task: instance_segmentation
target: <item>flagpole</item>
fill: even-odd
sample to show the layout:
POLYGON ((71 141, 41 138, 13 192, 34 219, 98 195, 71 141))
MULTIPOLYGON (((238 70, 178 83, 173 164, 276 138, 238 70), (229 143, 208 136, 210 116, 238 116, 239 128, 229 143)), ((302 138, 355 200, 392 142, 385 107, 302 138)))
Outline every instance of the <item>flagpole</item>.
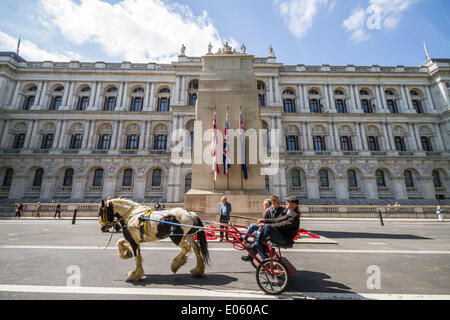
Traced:
MULTIPOLYGON (((244 180, 243 177, 243 171, 241 167, 240 174, 241 172, 241 191, 244 191, 243 180, 244 180)), ((242 106, 240 106, 240 115, 241 117, 242 110, 242 106)), ((245 144, 245 137, 244 139, 244 146, 245 144)), ((240 165, 242 166, 242 164, 240 165)), ((242 150, 242 147, 241 148, 242 150)))
MULTIPOLYGON (((228 168, 228 160, 227 160, 228 158, 226 157, 226 162, 227 178, 227 191, 229 191, 230 190, 229 185, 229 169, 231 168, 228 168)), ((228 105, 227 107, 227 112, 226 117, 228 117, 229 107, 228 105)))
MULTIPOLYGON (((216 167, 214 167, 214 171, 212 176, 213 182, 213 193, 217 192, 216 191, 216 167)), ((213 117, 216 112, 216 104, 214 108, 214 112, 213 117)))

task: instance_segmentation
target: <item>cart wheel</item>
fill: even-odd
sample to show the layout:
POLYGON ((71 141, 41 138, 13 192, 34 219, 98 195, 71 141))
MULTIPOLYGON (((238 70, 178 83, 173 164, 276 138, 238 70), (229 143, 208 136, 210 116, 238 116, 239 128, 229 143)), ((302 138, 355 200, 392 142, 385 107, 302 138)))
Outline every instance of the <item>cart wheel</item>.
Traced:
POLYGON ((261 266, 263 266, 269 270, 271 270, 271 266, 272 260, 268 258, 262 261, 261 265, 258 265, 256 272, 256 280, 259 287, 267 294, 275 295, 276 294, 281 294, 287 287, 289 280, 289 275, 287 267, 285 266, 283 262, 277 260, 273 260, 274 278, 261 266))

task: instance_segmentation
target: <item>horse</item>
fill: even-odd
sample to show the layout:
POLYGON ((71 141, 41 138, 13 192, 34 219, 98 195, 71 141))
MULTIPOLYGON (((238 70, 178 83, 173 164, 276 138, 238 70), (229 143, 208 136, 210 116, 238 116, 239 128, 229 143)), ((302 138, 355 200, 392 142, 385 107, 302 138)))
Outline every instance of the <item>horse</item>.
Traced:
POLYGON ((209 254, 207 241, 202 222, 196 213, 189 212, 181 208, 177 208, 164 211, 153 211, 150 207, 142 205, 131 200, 118 198, 102 201, 100 208, 104 211, 109 223, 114 224, 117 231, 122 227, 123 237, 117 241, 118 257, 122 259, 129 259, 134 256, 136 265, 135 269, 129 272, 127 281, 134 282, 140 281, 144 277, 144 272, 142 264, 143 260, 140 251, 140 243, 147 242, 155 242, 169 237, 173 243, 181 248, 181 253, 173 259, 171 269, 174 274, 187 262, 187 254, 193 250, 196 256, 197 264, 190 272, 193 277, 199 277, 203 275, 205 271, 205 265, 209 265, 209 254), (145 220, 141 218, 148 218, 155 221, 145 220), (193 235, 197 235, 197 242, 196 242, 193 235))

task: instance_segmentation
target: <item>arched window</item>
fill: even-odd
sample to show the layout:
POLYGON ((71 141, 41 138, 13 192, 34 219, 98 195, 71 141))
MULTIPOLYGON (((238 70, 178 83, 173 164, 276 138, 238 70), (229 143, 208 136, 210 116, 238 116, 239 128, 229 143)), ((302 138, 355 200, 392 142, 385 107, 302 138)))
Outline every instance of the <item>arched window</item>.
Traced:
POLYGON ((152 178, 152 186, 157 187, 161 187, 162 183, 162 170, 158 169, 156 169, 153 171, 152 178))
POLYGON ((12 185, 12 181, 14 172, 12 168, 8 168, 5 173, 2 186, 6 187, 10 187, 12 185))
POLYGON ((191 188, 192 179, 192 175, 190 172, 187 176, 186 174, 185 183, 185 193, 187 193, 191 188))
POLYGON ((102 169, 96 169, 94 173, 93 187, 94 186, 102 186, 103 184, 103 176, 104 170, 102 169))
POLYGON ((190 106, 195 106, 197 101, 197 94, 199 86, 199 81, 197 80, 192 80, 189 85, 189 102, 188 102, 190 106))
POLYGON ((63 184, 63 186, 68 187, 72 186, 73 177, 74 173, 74 170, 71 168, 67 169, 66 168, 65 172, 63 184))
POLYGON ((413 188, 414 186, 413 178, 412 173, 410 170, 405 170, 404 173, 405 180, 405 184, 407 188, 413 188))
POLYGON ((353 170, 349 170, 348 173, 348 185, 350 188, 354 188, 358 187, 356 172, 353 170))
POLYGON ((383 171, 377 169, 376 174, 377 187, 386 187, 385 178, 383 171))
POLYGON ((131 169, 125 169, 124 172, 122 184, 122 186, 127 187, 133 186, 132 185, 133 173, 133 170, 131 169))
POLYGON ((319 172, 320 183, 320 187, 329 187, 329 184, 328 171, 324 169, 321 169, 319 172))
POLYGON ((130 111, 135 112, 141 112, 143 109, 144 93, 144 89, 140 87, 136 88, 132 91, 130 111))
POLYGON ((44 172, 45 171, 41 168, 40 168, 36 170, 34 178, 33 185, 35 187, 39 187, 43 184, 42 183, 44 172))
POLYGON ((435 188, 441 188, 442 186, 439 172, 437 170, 433 170, 432 173, 433 183, 435 188))
POLYGON ((319 92, 317 90, 313 89, 309 91, 308 94, 311 95, 319 95, 319 92))
POLYGON ((299 170, 295 169, 294 168, 291 172, 291 179, 292 187, 300 187, 301 185, 300 173, 299 170))
POLYGON ((298 137, 298 136, 291 135, 286 137, 287 141, 287 147, 288 151, 297 151, 299 150, 298 137))
POLYGON ((160 112, 168 112, 170 108, 170 91, 168 88, 164 88, 159 91, 158 103, 157 106, 157 111, 160 112))

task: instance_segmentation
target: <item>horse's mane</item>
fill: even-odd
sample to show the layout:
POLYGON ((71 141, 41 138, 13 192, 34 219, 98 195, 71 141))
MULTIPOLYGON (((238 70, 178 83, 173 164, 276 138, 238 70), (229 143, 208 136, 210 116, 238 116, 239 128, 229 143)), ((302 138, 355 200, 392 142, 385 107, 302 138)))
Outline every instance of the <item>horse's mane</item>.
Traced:
POLYGON ((111 199, 111 201, 114 200, 124 202, 131 206, 136 205, 141 205, 141 204, 136 202, 129 199, 121 198, 120 197, 118 198, 111 199))

